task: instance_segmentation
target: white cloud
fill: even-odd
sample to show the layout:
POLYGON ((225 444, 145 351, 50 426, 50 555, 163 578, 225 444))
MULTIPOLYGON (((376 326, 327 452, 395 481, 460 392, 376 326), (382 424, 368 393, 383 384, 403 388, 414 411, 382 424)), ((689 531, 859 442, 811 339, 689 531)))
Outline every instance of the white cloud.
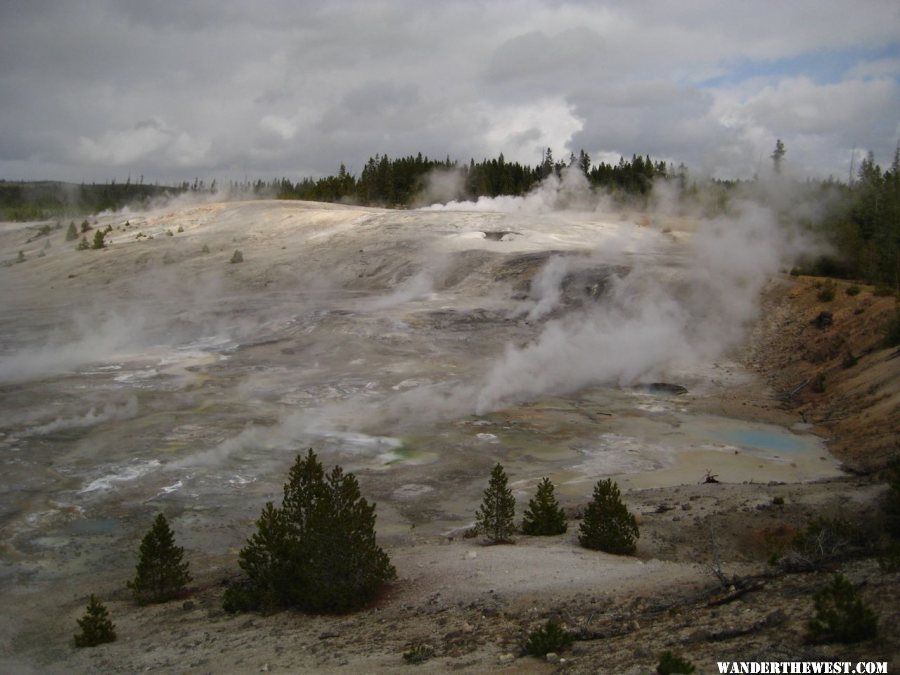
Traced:
POLYGON ((151 5, 90 0, 80 3, 4 3, 0 13, 0 177, 108 178, 124 169, 165 178, 222 175, 297 176, 334 171, 340 160, 359 169, 369 155, 422 153, 468 160, 504 151, 508 158, 535 163, 534 148, 549 145, 558 156, 581 147, 595 155, 647 153, 725 174, 742 174, 755 164, 761 145, 783 136, 793 160, 802 154, 804 168, 827 174, 854 144, 872 148, 881 162, 890 157, 896 138, 897 80, 900 7, 891 2, 835 0, 742 3, 707 0, 590 3, 543 0, 422 5, 411 0, 318 3, 262 0, 251 5, 237 0, 162 0, 151 5), (847 65, 830 72, 778 71, 778 63, 796 60, 815 65, 817 55, 847 52, 847 65), (768 73, 764 82, 741 77, 758 66, 768 73), (703 84, 716 76, 726 83, 713 88, 703 84), (162 121, 158 126, 140 126, 147 119, 162 121))

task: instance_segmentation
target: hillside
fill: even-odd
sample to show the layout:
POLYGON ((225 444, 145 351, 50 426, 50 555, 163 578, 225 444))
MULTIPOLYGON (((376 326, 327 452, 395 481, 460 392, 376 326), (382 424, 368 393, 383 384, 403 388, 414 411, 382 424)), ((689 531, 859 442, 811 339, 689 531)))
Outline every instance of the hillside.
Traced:
POLYGON ((875 295, 875 287, 809 276, 772 284, 764 298, 762 318, 755 330, 754 341, 746 357, 750 366, 762 373, 786 409, 799 414, 804 422, 813 425, 828 440, 829 450, 855 471, 868 472, 882 468, 890 458, 900 455, 900 361, 898 349, 883 347, 887 327, 897 313, 897 301, 893 294, 875 295), (827 287, 834 287, 833 300, 824 301, 819 297, 827 287))

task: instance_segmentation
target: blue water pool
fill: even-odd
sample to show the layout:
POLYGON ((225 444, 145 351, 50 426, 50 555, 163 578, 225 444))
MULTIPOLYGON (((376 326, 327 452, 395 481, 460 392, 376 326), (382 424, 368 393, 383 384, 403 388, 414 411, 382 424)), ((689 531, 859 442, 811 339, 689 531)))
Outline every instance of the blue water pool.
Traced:
POLYGON ((746 429, 742 430, 732 430, 722 431, 715 435, 731 445, 747 446, 765 450, 783 452, 797 452, 805 449, 810 445, 801 438, 794 435, 787 431, 775 429, 746 429))

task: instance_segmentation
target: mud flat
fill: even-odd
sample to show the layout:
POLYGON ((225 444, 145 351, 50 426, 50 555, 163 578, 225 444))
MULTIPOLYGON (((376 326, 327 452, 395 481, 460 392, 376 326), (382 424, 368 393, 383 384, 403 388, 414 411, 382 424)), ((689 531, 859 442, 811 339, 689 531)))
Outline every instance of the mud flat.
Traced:
MULTIPOLYGON (((406 642, 431 641, 439 648, 434 667, 479 671, 499 665, 528 623, 571 605, 572 618, 593 601, 595 615, 613 614, 638 597, 695 593, 711 584, 700 541, 682 542, 687 524, 699 533, 712 514, 745 513, 748 528, 777 495, 790 495, 799 510, 853 493, 867 504, 878 490, 849 485, 823 440, 778 406, 773 391, 724 348, 711 360, 630 357, 638 366, 566 385, 552 373, 583 370, 602 374, 620 355, 582 349, 583 366, 549 360, 541 347, 556 331, 569 330, 575 347, 583 344, 585 324, 599 327, 620 308, 604 299, 630 291, 638 268, 643 290, 655 278, 676 289, 663 307, 697 292, 683 276, 691 232, 644 228, 620 214, 539 215, 459 212, 402 212, 285 202, 247 202, 174 206, 162 211, 99 216, 93 227, 112 227, 107 250, 77 252, 61 230, 28 246, 29 227, 9 224, 0 228, 2 303, 0 307, 0 506, 3 669, 21 672, 121 671, 231 672, 395 669, 406 642), (236 556, 264 502, 277 499, 293 457, 307 448, 357 474, 364 494, 378 503, 378 536, 396 564, 400 578, 378 605, 348 617, 230 617, 219 610, 220 583, 236 573, 236 556), (643 523, 637 558, 618 558, 578 549, 576 519, 565 536, 545 540, 522 537, 514 547, 486 547, 466 538, 491 466, 499 460, 507 468, 521 511, 541 476, 552 477, 564 506, 575 515, 599 478, 614 476, 643 523), (166 512, 192 564, 196 587, 190 602, 149 609, 133 608, 124 589, 140 538, 156 512, 166 512), (89 592, 107 599, 121 639, 116 644, 76 652, 68 643, 89 592), (533 350, 541 370, 511 370, 533 350), (506 385, 522 377, 548 383, 511 389, 506 385), (245 262, 228 263, 236 249, 245 262), (12 262, 24 246, 26 262, 12 262), (699 485, 710 474, 721 483, 699 485)), ((663 332, 654 343, 677 353, 695 324, 684 321, 680 332, 663 332)), ((545 665, 517 658, 515 668, 543 672, 545 665)), ((734 544, 735 566, 753 564, 734 544)))

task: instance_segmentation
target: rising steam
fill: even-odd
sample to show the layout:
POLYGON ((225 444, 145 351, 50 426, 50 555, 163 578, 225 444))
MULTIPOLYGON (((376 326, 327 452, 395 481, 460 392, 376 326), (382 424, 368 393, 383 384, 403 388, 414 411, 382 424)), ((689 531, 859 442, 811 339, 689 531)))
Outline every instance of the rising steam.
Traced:
MULTIPOLYGON (((475 408, 478 415, 514 402, 550 393, 567 393, 595 383, 625 385, 692 369, 711 362, 739 344, 756 315, 758 297, 764 282, 799 251, 799 241, 789 237, 770 210, 750 201, 736 204, 733 215, 701 222, 694 233, 686 238, 682 263, 669 268, 637 263, 625 276, 613 280, 601 302, 546 324, 538 338, 525 347, 507 346, 504 353, 490 369, 479 389, 475 408)), ((559 283, 565 275, 565 258, 552 258, 536 280, 538 286, 559 283)), ((550 301, 536 303, 528 316, 532 318, 545 314, 559 294, 544 289, 540 296, 550 301)))

